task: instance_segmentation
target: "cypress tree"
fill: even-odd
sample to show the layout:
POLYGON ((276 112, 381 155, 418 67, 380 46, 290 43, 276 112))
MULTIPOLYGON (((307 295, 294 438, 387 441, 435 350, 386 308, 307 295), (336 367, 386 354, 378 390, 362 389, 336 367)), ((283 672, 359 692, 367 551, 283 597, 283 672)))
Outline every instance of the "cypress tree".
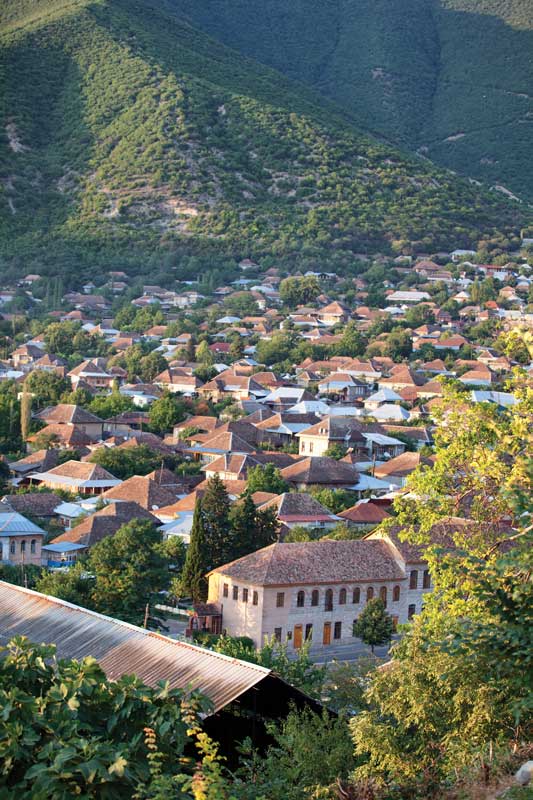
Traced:
POLYGON ((230 503, 228 495, 224 485, 219 477, 216 475, 209 479, 202 501, 203 519, 205 531, 206 545, 210 568, 215 568, 232 559, 231 534, 231 529, 229 517, 230 503))
POLYGON ((257 524, 257 510, 253 501, 250 493, 246 492, 239 502, 235 504, 231 510, 230 518, 231 530, 231 553, 230 560, 236 559, 255 551, 263 545, 256 543, 257 524))
POLYGON ((206 536, 203 515, 202 502, 199 497, 196 502, 189 544, 181 579, 181 589, 183 593, 190 596, 194 602, 204 602, 207 598, 207 580, 205 576, 209 568, 207 561, 206 536))

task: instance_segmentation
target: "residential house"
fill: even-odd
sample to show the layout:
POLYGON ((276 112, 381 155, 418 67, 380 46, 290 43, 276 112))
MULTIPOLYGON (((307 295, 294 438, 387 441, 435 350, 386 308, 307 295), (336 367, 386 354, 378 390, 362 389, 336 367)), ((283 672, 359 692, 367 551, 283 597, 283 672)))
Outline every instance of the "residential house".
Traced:
POLYGON ((118 486, 121 482, 106 470, 97 464, 72 460, 46 471, 31 473, 23 480, 31 485, 41 486, 54 490, 60 489, 79 495, 98 495, 113 487, 118 486))
POLYGON ((326 540, 292 543, 277 543, 209 572, 209 602, 219 604, 222 615, 222 627, 229 635, 250 637, 258 648, 266 638, 273 637, 279 641, 287 642, 290 649, 299 650, 305 641, 311 641, 312 647, 325 649, 334 644, 354 643, 353 625, 369 600, 381 596, 395 623, 404 623, 420 610, 424 594, 431 586, 429 575, 423 563, 412 564, 422 570, 421 576, 391 540, 367 539, 361 540, 326 540))
POLYGON ((269 509, 274 510, 282 528, 290 529, 297 526, 313 529, 328 530, 335 527, 339 522, 339 517, 331 512, 310 494, 298 492, 289 492, 271 497, 264 502, 258 505, 259 510, 269 509))
POLYGON ((2 563, 14 565, 41 565, 41 549, 45 531, 37 525, 22 515, 14 511, 0 511, 0 551, 2 563))

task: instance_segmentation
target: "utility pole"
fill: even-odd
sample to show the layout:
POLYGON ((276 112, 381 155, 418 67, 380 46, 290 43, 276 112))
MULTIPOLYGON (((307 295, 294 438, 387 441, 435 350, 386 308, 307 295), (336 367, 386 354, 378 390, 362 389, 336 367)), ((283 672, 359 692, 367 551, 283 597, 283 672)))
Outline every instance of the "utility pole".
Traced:
POLYGON ((145 608, 145 612, 143 626, 146 630, 148 624, 149 612, 149 603, 147 603, 145 608))

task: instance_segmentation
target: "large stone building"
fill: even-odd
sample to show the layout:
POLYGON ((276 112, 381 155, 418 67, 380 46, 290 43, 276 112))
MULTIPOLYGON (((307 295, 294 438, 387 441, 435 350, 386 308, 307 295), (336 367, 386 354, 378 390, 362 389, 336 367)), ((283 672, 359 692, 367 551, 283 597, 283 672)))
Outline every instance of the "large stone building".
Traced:
POLYGON ((362 540, 328 540, 292 543, 277 543, 214 570, 209 575, 209 602, 222 616, 221 627, 233 636, 248 636, 260 647, 268 636, 288 642, 290 647, 299 648, 305 640, 311 638, 314 647, 354 642, 353 625, 369 599, 381 596, 396 625, 406 622, 421 609, 424 596, 431 588, 430 575, 419 548, 400 542, 396 534, 371 534, 362 540))

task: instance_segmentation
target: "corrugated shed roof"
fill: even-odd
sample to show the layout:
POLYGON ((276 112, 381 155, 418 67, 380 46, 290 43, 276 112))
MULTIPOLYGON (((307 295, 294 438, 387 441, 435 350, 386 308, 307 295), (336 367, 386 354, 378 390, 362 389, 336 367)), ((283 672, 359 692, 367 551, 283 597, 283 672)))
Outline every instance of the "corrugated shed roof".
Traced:
POLYGON ((34 642, 56 643, 58 658, 79 659, 89 656, 96 658, 110 680, 115 680, 125 674, 135 674, 148 685, 156 685, 158 681, 168 681, 171 688, 189 688, 203 692, 213 703, 214 711, 218 711, 269 675, 270 670, 158 634, 45 595, 0 581, 0 644, 4 644, 16 635, 24 635, 34 642))

